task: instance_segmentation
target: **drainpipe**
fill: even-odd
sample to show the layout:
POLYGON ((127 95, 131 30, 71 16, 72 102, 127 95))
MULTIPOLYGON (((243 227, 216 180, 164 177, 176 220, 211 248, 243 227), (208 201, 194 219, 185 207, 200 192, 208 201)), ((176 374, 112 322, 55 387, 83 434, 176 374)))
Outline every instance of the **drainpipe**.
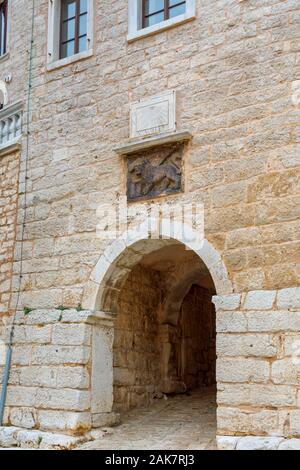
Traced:
POLYGON ((32 78, 33 47, 34 43, 34 26, 35 4, 35 0, 32 0, 31 34, 29 53, 29 73, 28 80, 27 103, 26 142, 25 162, 24 199, 24 213, 22 225, 21 236, 20 273, 19 290, 18 288, 15 310, 12 321, 10 331, 6 354, 6 360, 3 374, 2 385, 0 400, 0 426, 3 426, 3 420, 8 386, 11 364, 15 318, 18 306, 21 287, 22 271, 22 261, 24 232, 26 217, 26 193, 27 171, 27 167, 29 151, 29 127, 31 106, 32 78))

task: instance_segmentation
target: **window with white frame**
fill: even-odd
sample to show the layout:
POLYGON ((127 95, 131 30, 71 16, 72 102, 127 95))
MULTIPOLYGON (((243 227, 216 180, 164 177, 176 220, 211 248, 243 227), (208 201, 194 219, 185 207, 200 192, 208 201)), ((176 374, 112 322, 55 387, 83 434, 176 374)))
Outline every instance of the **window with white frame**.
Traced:
POLYGON ((128 21, 128 41, 133 40, 145 36, 150 35, 195 18, 195 11, 196 9, 195 0, 129 0, 128 21))
POLYGON ((93 0, 49 0, 48 51, 48 64, 59 62, 58 65, 70 62, 90 54, 92 49, 93 21, 93 0))
POLYGON ((7 41, 8 21, 8 0, 0 0, 0 56, 2 56, 6 54, 7 50, 7 41))

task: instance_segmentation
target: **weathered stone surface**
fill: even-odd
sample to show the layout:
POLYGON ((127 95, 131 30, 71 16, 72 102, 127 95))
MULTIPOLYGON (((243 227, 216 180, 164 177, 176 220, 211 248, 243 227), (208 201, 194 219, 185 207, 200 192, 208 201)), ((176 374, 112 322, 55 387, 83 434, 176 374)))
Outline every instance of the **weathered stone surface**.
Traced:
POLYGON ((285 385, 261 384, 219 384, 217 399, 219 405, 234 405, 259 406, 263 407, 270 406, 274 407, 296 406, 296 391, 295 387, 285 385))
POLYGON ((41 443, 43 438, 43 434, 41 431, 35 430, 26 431, 24 430, 20 430, 17 435, 17 439, 18 445, 22 447, 23 448, 33 448, 38 449, 41 443))
POLYGON ((218 430, 223 434, 239 433, 245 435, 246 433, 250 433, 254 435, 260 435, 264 433, 271 435, 282 435, 284 431, 284 425, 279 425, 279 418, 278 411, 274 410, 266 410, 253 407, 253 410, 251 407, 235 408, 220 406, 217 411, 218 425, 218 430))
POLYGON ((218 358, 217 361, 217 382, 244 382, 265 383, 269 381, 270 375, 270 366, 268 361, 262 360, 241 358, 234 359, 218 358))
POLYGON ((297 386, 300 382, 300 361, 292 358, 283 359, 276 361, 272 363, 272 372, 271 370, 272 381, 276 384, 289 384, 297 386))
MULTIPOLYGON (((7 104, 31 101, 32 114, 23 112, 23 131, 29 117, 30 151, 28 156, 25 131, 18 151, 0 150, 0 339, 7 339, 7 323, 17 304, 12 362, 5 419, 23 427, 39 426, 35 412, 78 412, 88 413, 96 398, 96 416, 110 412, 113 402, 113 360, 117 365, 115 403, 130 407, 150 400, 154 391, 159 393, 160 349, 151 345, 157 323, 154 316, 163 304, 176 256, 161 250, 154 264, 146 259, 147 268, 160 273, 169 269, 166 279, 142 288, 140 279, 130 285, 131 298, 120 304, 120 291, 133 266, 160 248, 167 240, 147 240, 147 228, 137 235, 137 217, 131 217, 129 222, 134 238, 113 245, 110 237, 99 238, 99 217, 107 234, 115 222, 97 212, 108 203, 113 214, 121 214, 120 205, 126 191, 126 160, 114 156, 114 147, 124 144, 128 136, 130 104, 168 90, 176 89, 176 128, 190 130, 193 136, 180 157, 180 167, 174 174, 174 162, 149 159, 150 177, 156 188, 148 188, 143 167, 143 188, 156 194, 171 189, 183 189, 173 197, 181 208, 187 194, 204 206, 206 244, 196 252, 210 272, 202 266, 189 280, 209 286, 216 293, 219 369, 221 396, 231 409, 236 408, 240 411, 232 420, 245 436, 267 437, 278 411, 278 429, 291 439, 281 445, 294 447, 298 435, 300 331, 299 208, 299 82, 298 78, 299 5, 297 1, 224 2, 197 2, 196 19, 165 32, 158 32, 144 40, 126 43, 127 9, 121 1, 111 0, 109 13, 104 16, 101 5, 94 6, 94 24, 94 52, 83 60, 47 70, 47 6, 41 7, 33 32, 34 55, 30 98, 25 77, 28 71, 28 43, 23 35, 31 30, 31 10, 20 0, 19 8, 12 5, 8 20, 14 36, 9 38, 9 54, 1 59, 1 89, 7 90, 7 104), (93 313, 82 311, 81 305, 115 314, 126 308, 131 316, 119 315, 116 329, 110 324, 94 332, 93 313), (118 345, 112 355, 113 332, 118 345), (181 184, 172 184, 172 174, 181 184), (137 309, 135 299, 144 300, 137 309), (257 423, 249 416, 257 412, 257 423), (100 283, 106 278, 108 290, 100 283), (272 375, 266 374, 269 361, 272 375)), ((76 419, 68 415, 62 420, 64 428, 76 426, 76 419)), ((172 342, 166 342, 170 358, 178 351, 172 342)), ((25 444, 36 446, 36 439, 24 435, 25 444)), ((127 224, 119 219, 121 238, 127 224)), ((185 274, 173 287, 177 294, 185 274)), ((5 350, 2 346, 1 373, 3 369, 5 350)), ((165 148, 158 147, 155 152, 165 155, 165 148)))
POLYGON ((58 431, 71 433, 76 434, 81 434, 86 432, 91 428, 91 423, 90 414, 85 412, 77 413, 79 412, 57 411, 50 410, 39 410, 38 414, 38 418, 41 430, 46 431, 58 431))
POLYGON ((293 439, 287 439, 285 440, 279 445, 278 450, 300 450, 300 439, 295 438, 293 439))
POLYGON ((91 338, 91 329, 89 325, 80 324, 78 325, 61 324, 57 324, 53 326, 52 339, 53 344, 62 345, 89 345, 91 338))
POLYGON ((260 437, 250 436, 248 437, 244 437, 239 440, 236 446, 236 450, 277 450, 280 444, 283 440, 282 438, 272 437, 260 437))
POLYGON ((90 350, 87 346, 83 346, 80 348, 74 348, 74 346, 58 346, 51 345, 47 346, 37 346, 32 348, 32 365, 52 365, 75 364, 85 364, 88 362, 90 355, 90 350))
POLYGON ((102 413, 92 414, 92 419, 93 427, 98 428, 96 427, 111 426, 118 424, 119 424, 121 418, 119 413, 111 412, 109 413, 102 413))
POLYGON ((271 309, 273 306, 275 299, 276 295, 276 291, 251 291, 253 292, 249 292, 246 296, 246 299, 243 305, 243 308, 247 310, 258 310, 271 309))
POLYGON ((217 436, 217 445, 219 450, 235 450, 236 448, 237 442, 238 442, 240 438, 239 437, 231 436, 217 436))
POLYGON ((246 315, 245 313, 240 311, 227 312, 217 311, 217 333, 239 333, 248 331, 248 325, 246 315))
POLYGON ((90 395, 88 391, 77 390, 67 389, 55 389, 39 388, 36 392, 35 402, 35 406, 42 409, 55 409, 80 411, 84 411, 90 409, 90 395))
POLYGON ((213 297, 213 301, 215 305, 217 311, 222 310, 236 310, 240 306, 240 302, 241 296, 238 294, 231 294, 229 295, 219 296, 215 296, 213 297))
POLYGON ((300 289, 299 287, 297 288, 292 288, 282 289, 278 294, 277 299, 277 303, 279 308, 299 309, 300 307, 300 289))
POLYGON ((230 356, 234 357, 239 356, 271 357, 276 356, 279 350, 279 342, 278 338, 272 335, 262 334, 249 334, 245 335, 237 334, 219 334, 217 337, 217 350, 218 356, 230 356))
POLYGON ((22 408, 13 408, 10 412, 9 416, 10 422, 13 426, 30 429, 34 428, 36 424, 36 410, 34 409, 22 408))
MULTIPOLYGON (((294 435, 300 435, 300 410, 292 410, 290 413, 290 426, 291 434, 294 435)), ((300 447, 299 448, 300 450, 300 447)))
POLYGON ((68 450, 73 448, 80 442, 77 438, 69 436, 50 434, 52 433, 44 433, 41 439, 40 446, 38 447, 42 450, 68 450))
POLYGON ((18 432, 22 429, 15 427, 0 427, 0 447, 12 447, 16 445, 17 445, 17 436, 18 432))

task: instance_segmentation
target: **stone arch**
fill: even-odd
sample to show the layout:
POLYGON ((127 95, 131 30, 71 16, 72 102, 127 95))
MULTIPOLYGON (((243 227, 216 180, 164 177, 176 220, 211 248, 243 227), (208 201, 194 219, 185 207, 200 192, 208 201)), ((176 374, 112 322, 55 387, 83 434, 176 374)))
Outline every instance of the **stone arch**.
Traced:
MULTIPOLYGON (((216 293, 220 295, 233 293, 232 285, 225 266, 220 255, 210 243, 189 226, 178 222, 160 221, 159 228, 159 237, 154 239, 149 234, 149 219, 136 229, 126 233, 108 246, 100 257, 92 272, 84 291, 82 307, 93 312, 92 316, 96 322, 92 343, 92 361, 91 386, 92 390, 91 407, 93 416, 100 416, 109 419, 114 419, 113 406, 114 394, 113 359, 114 333, 116 320, 116 315, 119 311, 118 304, 122 289, 134 267, 140 263, 146 255, 158 250, 175 244, 179 244, 193 251, 205 266, 213 282, 216 293), (112 412, 112 418, 109 417, 112 412)), ((190 287, 196 279, 198 272, 195 270, 187 269, 184 266, 170 277, 170 283, 167 288, 168 293, 162 314, 168 315, 168 319, 159 319, 162 328, 161 333, 167 328, 170 318, 190 287), (178 297, 174 294, 181 280, 181 286, 178 290, 178 297)), ((175 381, 169 379, 167 371, 169 352, 164 353, 165 361, 161 361, 161 379, 163 390, 171 392, 178 389, 179 384, 175 381)), ((162 355, 165 350, 162 344, 162 355)))
MULTIPOLYGON (((147 223, 143 223, 135 230, 128 232, 108 246, 104 252, 100 257, 92 272, 89 280, 84 291, 82 307, 94 311, 101 311, 114 314, 117 313, 117 308, 118 296, 123 285, 133 266, 140 262, 145 255, 153 251, 176 242, 185 245, 187 249, 193 250, 203 262, 208 270, 214 283, 217 295, 223 295, 233 293, 233 287, 228 275, 227 269, 218 252, 208 240, 200 238, 196 231, 192 229, 189 225, 178 222, 173 222, 170 226, 170 221, 160 223, 160 235, 158 239, 151 238, 149 234, 149 220, 147 223)), ((187 284, 191 285, 189 281, 187 284)))

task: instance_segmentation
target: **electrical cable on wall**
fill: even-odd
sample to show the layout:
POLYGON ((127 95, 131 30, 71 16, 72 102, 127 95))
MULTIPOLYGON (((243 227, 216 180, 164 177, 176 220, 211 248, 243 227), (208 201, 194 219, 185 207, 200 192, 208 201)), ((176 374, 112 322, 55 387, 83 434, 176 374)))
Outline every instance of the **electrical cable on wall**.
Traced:
MULTIPOLYGON (((29 69, 28 76, 27 99, 26 139, 26 144, 24 160, 24 202, 23 219, 21 223, 21 231, 20 246, 20 265, 18 289, 16 293, 16 300, 13 312, 12 320, 9 333, 8 340, 5 365, 3 375, 2 386, 0 398, 0 426, 3 425, 4 412, 9 378, 11 363, 12 352, 15 321, 16 315, 18 308, 20 296, 22 279, 23 253, 23 243, 26 219, 27 193, 27 177, 28 167, 29 145, 30 129, 32 90, 32 77, 33 55, 34 41, 35 9, 35 0, 32 0, 31 27, 29 51, 29 69)), ((20 166, 22 162, 20 161, 20 166)))

